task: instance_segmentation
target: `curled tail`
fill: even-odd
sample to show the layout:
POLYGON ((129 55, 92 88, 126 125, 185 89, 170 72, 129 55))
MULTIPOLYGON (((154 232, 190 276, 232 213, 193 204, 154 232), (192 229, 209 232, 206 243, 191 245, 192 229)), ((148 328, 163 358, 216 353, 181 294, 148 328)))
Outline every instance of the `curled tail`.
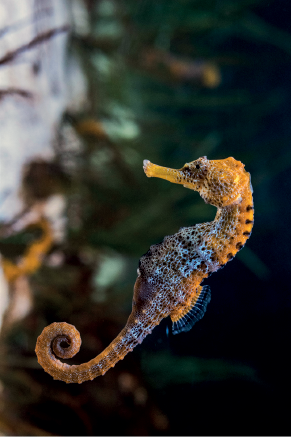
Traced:
POLYGON ((104 374, 119 361, 123 359, 136 345, 141 343, 145 336, 150 333, 157 323, 149 320, 141 322, 132 313, 129 318, 126 325, 119 334, 103 352, 88 362, 78 365, 69 365, 60 361, 58 358, 64 359, 73 357, 79 351, 81 344, 81 338, 79 333, 74 326, 66 323, 53 323, 45 328, 38 338, 35 351, 40 365, 56 380, 61 380, 67 383, 81 383, 85 381, 92 380, 96 377, 104 374))

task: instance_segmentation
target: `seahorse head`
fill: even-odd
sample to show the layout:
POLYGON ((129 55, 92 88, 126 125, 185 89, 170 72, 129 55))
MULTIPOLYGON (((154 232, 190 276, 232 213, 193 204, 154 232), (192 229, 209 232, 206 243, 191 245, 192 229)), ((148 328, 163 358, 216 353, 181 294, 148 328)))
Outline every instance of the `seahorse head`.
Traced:
POLYGON ((217 207, 222 207, 241 202, 241 194, 247 183, 250 183, 250 176, 244 169, 244 165, 240 162, 231 157, 221 160, 208 160, 206 156, 189 163, 186 163, 180 171, 184 175, 185 181, 181 183, 186 187, 198 191, 205 202, 213 205, 217 207))
POLYGON ((206 155, 196 160, 186 164, 179 170, 170 169, 158 166, 147 161, 144 161, 144 169, 148 177, 159 177, 184 186, 199 192, 204 201, 217 207, 223 207, 240 202, 241 198, 241 194, 247 184, 250 184, 250 175, 244 169, 244 165, 240 162, 231 157, 221 160, 208 160, 206 155))

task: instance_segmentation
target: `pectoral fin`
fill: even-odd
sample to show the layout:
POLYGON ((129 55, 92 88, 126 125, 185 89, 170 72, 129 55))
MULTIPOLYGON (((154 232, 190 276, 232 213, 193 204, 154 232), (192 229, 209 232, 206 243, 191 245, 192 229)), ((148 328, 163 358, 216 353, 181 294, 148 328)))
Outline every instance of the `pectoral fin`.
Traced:
POLYGON ((211 301, 211 297, 210 286, 206 285, 201 288, 200 293, 195 295, 190 304, 188 308, 185 308, 185 311, 181 314, 180 318, 173 317, 171 316, 173 323, 172 327, 172 331, 174 335, 182 332, 186 332, 190 330, 196 322, 200 320, 204 315, 206 310, 207 304, 211 301))

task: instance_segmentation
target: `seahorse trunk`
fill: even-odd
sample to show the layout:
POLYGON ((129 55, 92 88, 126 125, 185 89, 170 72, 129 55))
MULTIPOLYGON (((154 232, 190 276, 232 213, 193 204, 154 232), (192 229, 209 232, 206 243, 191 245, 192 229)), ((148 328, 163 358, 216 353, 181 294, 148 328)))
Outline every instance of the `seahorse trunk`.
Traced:
POLYGON ((35 351, 37 355, 39 364, 56 380, 61 380, 67 383, 81 383, 85 381, 92 380, 96 377, 104 374, 119 361, 123 359, 136 345, 141 343, 144 339, 158 323, 148 318, 143 318, 142 324, 133 311, 129 317, 126 325, 119 334, 103 352, 88 362, 78 365, 69 365, 60 361, 56 356, 60 358, 71 358, 79 351, 81 343, 80 335, 74 326, 66 323, 54 323, 45 328, 42 333, 38 338, 35 351))

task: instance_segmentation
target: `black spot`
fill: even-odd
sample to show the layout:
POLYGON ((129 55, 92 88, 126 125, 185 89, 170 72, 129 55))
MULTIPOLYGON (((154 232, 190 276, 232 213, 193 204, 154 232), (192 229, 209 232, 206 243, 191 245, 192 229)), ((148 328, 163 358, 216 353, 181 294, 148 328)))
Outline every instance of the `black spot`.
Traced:
POLYGON ((247 219, 245 222, 247 224, 253 223, 255 221, 247 219))
POLYGON ((229 260, 233 258, 235 256, 231 253, 228 253, 227 257, 229 260))
POLYGON ((198 164, 196 164, 196 169, 200 169, 200 165, 198 164))
POLYGON ((246 211, 250 211, 250 210, 254 209, 254 207, 250 205, 248 205, 246 209, 246 211))
POLYGON ((242 242, 238 242, 236 245, 236 247, 239 251, 243 246, 243 243, 242 242))
POLYGON ((246 231, 243 233, 243 235, 248 236, 250 235, 250 232, 246 231))

